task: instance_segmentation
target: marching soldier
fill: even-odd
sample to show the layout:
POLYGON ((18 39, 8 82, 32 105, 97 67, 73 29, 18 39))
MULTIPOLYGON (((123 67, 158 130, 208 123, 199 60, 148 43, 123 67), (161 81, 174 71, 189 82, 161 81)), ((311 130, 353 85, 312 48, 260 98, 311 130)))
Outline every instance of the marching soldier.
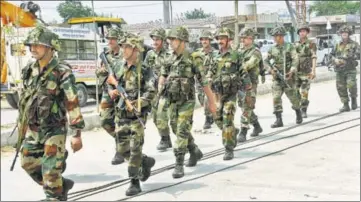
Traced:
MULTIPOLYGON (((197 50, 204 58, 204 64, 205 72, 208 72, 209 67, 210 67, 216 52, 215 53, 215 49, 211 46, 211 42, 213 39, 212 33, 210 31, 204 30, 203 30, 199 39, 203 47, 197 50)), ((213 123, 214 122, 212 114, 209 110, 208 105, 208 100, 206 99, 201 85, 197 82, 196 84, 197 88, 198 99, 201 105, 204 106, 205 122, 203 129, 209 129, 213 123)))
POLYGON ((141 121, 145 124, 147 117, 147 115, 151 109, 151 102, 155 95, 155 89, 154 78, 149 68, 143 68, 140 55, 144 51, 143 44, 144 44, 143 39, 135 35, 130 34, 120 42, 123 50, 123 60, 121 65, 116 65, 114 72, 114 76, 109 76, 107 80, 107 85, 120 86, 124 89, 125 93, 120 94, 119 88, 117 87, 115 93, 118 98, 116 100, 116 128, 115 132, 118 142, 117 150, 121 156, 129 161, 128 166, 128 174, 131 179, 130 187, 126 191, 126 195, 129 196, 135 195, 141 192, 140 181, 146 181, 149 177, 151 173, 151 169, 155 164, 155 159, 144 154, 142 152, 144 141, 144 129, 141 121), (133 107, 138 110, 132 110, 133 107), (126 92, 127 98, 124 97, 126 92), (126 101, 129 101, 129 106, 126 101))
MULTIPOLYGON (((160 68, 164 63, 165 59, 167 55, 167 49, 165 45, 166 35, 164 28, 158 28, 151 31, 150 36, 153 41, 154 50, 150 50, 147 54, 145 58, 144 64, 147 68, 151 68, 151 70, 155 73, 156 77, 156 91, 158 82, 157 81, 160 75, 160 68)), ((170 137, 170 131, 168 123, 169 123, 169 106, 164 103, 159 103, 159 95, 155 96, 152 106, 153 121, 157 128, 160 136, 161 136, 161 140, 157 147, 158 151, 164 151, 167 149, 172 147, 172 143, 170 137)))
POLYGON ((65 161, 64 156, 66 151, 65 146, 67 131, 67 120, 66 111, 69 115, 69 125, 71 129, 76 130, 76 134, 71 139, 71 146, 74 152, 82 149, 81 132, 85 125, 79 106, 77 94, 77 89, 75 85, 75 79, 70 66, 57 58, 54 54, 60 49, 59 36, 40 24, 30 32, 23 45, 29 46, 32 56, 37 60, 28 64, 22 71, 22 77, 24 89, 20 96, 19 109, 20 118, 19 129, 20 133, 25 135, 21 151, 21 166, 30 176, 35 182, 43 187, 47 200, 67 200, 68 191, 73 187, 74 183, 72 180, 62 177, 62 171, 65 165, 65 161))
POLYGON ((343 26, 337 31, 341 35, 342 41, 337 44, 334 48, 331 53, 332 61, 335 66, 336 78, 336 83, 337 91, 343 105, 339 112, 345 112, 350 111, 348 92, 351 98, 351 107, 354 111, 357 107, 357 81, 356 77, 357 73, 356 68, 358 66, 358 62, 355 60, 360 60, 360 45, 356 42, 350 39, 350 35, 353 33, 351 28, 347 26, 343 26))
POLYGON ((254 39, 258 34, 254 29, 250 28, 244 28, 239 35, 241 38, 243 46, 239 51, 240 52, 242 68, 243 72, 247 72, 250 77, 252 84, 252 91, 249 97, 251 100, 247 102, 242 102, 243 98, 240 96, 238 96, 238 103, 239 107, 244 108, 243 111, 250 112, 250 120, 243 120, 247 117, 242 115, 241 120, 242 126, 241 131, 238 137, 238 141, 242 142, 246 141, 246 137, 248 128, 249 128, 248 123, 252 123, 254 127, 253 131, 251 134, 252 137, 258 136, 263 130, 259 124, 257 115, 254 112, 256 100, 258 81, 259 83, 259 76, 261 76, 262 83, 266 82, 265 81, 265 72, 264 72, 262 55, 260 51, 254 43, 254 39), (249 105, 246 104, 249 103, 249 105))
POLYGON ((308 95, 310 89, 310 85, 311 81, 316 77, 316 70, 317 48, 316 44, 309 40, 307 37, 311 29, 306 25, 301 25, 297 31, 300 37, 300 41, 295 43, 295 48, 298 54, 299 60, 299 66, 297 76, 297 86, 300 95, 301 101, 301 110, 303 118, 307 118, 307 109, 309 104, 308 95))
POLYGON ((193 115, 195 104, 195 77, 203 87, 203 89, 209 100, 210 111, 214 113, 216 109, 213 94, 208 86, 208 82, 205 76, 202 57, 198 52, 191 53, 184 48, 189 39, 189 31, 184 27, 182 26, 171 29, 167 37, 170 41, 170 44, 173 51, 171 55, 167 61, 167 65, 163 65, 161 69, 161 75, 158 86, 161 97, 159 103, 165 102, 172 107, 171 120, 171 127, 177 138, 174 148, 174 152, 176 159, 176 163, 174 171, 172 175, 175 178, 180 178, 184 176, 184 169, 183 165, 185 153, 188 150, 190 154, 190 158, 187 166, 191 167, 196 165, 198 160, 202 158, 203 156, 202 152, 194 142, 191 131, 193 120, 193 115))
POLYGON ((283 110, 282 105, 282 96, 284 92, 292 104, 292 108, 296 111, 296 123, 301 124, 303 120, 300 109, 300 101, 297 90, 296 85, 297 85, 296 80, 297 68, 299 63, 299 59, 296 51, 293 45, 284 41, 284 37, 286 34, 286 29, 282 26, 278 26, 271 30, 271 34, 274 38, 276 45, 270 48, 267 57, 264 61, 264 63, 269 70, 273 77, 272 93, 273 97, 274 114, 276 115, 276 119, 275 123, 271 125, 271 128, 283 127, 282 114, 283 110))
MULTIPOLYGON (((251 105, 251 99, 250 95, 252 88, 251 81, 247 72, 243 72, 240 62, 240 56, 238 51, 231 48, 230 40, 234 39, 234 32, 228 28, 219 28, 216 32, 215 37, 218 42, 220 48, 215 58, 212 66, 208 72, 207 78, 212 81, 212 90, 216 95, 218 104, 215 122, 218 127, 222 130, 222 141, 225 148, 226 152, 223 158, 225 160, 231 160, 234 156, 233 151, 237 144, 237 136, 239 129, 236 129, 234 125, 234 116, 236 109, 237 93, 242 87, 242 91, 246 93, 246 97, 245 102, 249 102, 244 104, 251 105)), ((252 111, 243 111, 244 120, 248 121, 252 111)))
MULTIPOLYGON (((117 139, 115 136, 115 121, 114 123, 115 115, 115 108, 113 98, 114 100, 116 90, 111 87, 107 89, 105 84, 103 87, 102 98, 100 104, 100 111, 101 125, 104 130, 115 139, 115 144, 117 147, 117 139)), ((117 42, 118 38, 121 34, 119 28, 111 28, 107 34, 106 38, 108 39, 109 50, 106 53, 106 57, 112 70, 113 71, 116 60, 122 60, 122 51, 120 47, 117 42)), ((108 74, 113 74, 113 72, 108 72, 108 70, 103 64, 101 68, 95 72, 99 78, 101 84, 103 84, 108 74)), ((124 162, 124 160, 120 154, 116 152, 111 162, 112 165, 118 165, 124 162)))

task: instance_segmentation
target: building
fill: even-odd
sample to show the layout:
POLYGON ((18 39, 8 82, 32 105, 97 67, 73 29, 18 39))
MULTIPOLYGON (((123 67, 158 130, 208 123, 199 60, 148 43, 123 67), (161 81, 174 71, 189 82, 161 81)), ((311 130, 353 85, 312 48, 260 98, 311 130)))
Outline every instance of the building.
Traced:
POLYGON ((344 25, 348 25, 352 27, 355 33, 360 33, 360 15, 335 15, 333 16, 319 16, 311 18, 309 25, 311 30, 310 37, 315 37, 315 36, 328 33, 326 28, 328 19, 330 21, 332 29, 330 31, 329 29, 329 34, 336 34, 338 29, 342 26, 344 25))

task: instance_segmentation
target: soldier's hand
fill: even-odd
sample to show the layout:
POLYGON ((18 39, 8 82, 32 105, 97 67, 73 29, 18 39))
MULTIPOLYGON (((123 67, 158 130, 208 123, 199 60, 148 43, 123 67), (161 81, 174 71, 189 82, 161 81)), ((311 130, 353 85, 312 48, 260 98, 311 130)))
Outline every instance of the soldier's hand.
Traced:
POLYGON ((217 110, 217 107, 215 103, 213 102, 209 102, 208 107, 209 107, 209 111, 213 114, 215 115, 217 110))
POLYGON ((271 72, 270 72, 273 77, 276 77, 276 71, 275 70, 271 70, 271 72))
POLYGON ((119 95, 120 95, 118 90, 116 89, 109 91, 109 94, 112 100, 116 99, 119 95))
POLYGON ((308 75, 309 79, 314 80, 312 79, 316 78, 316 73, 314 72, 312 72, 308 75))
POLYGON ((266 79, 265 76, 261 76, 261 83, 264 84, 266 79))
POLYGON ((83 144, 82 146, 82 141, 81 137, 72 137, 71 140, 71 147, 74 153, 80 150, 81 148, 82 150, 83 144))
POLYGON ((290 72, 286 74, 286 79, 288 80, 292 79, 293 73, 291 70, 290 72))

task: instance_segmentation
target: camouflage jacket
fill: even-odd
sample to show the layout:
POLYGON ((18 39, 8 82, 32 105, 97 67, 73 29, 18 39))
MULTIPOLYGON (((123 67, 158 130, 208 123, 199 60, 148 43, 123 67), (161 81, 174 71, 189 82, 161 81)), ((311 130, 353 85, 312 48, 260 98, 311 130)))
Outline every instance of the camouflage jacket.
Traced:
POLYGON ((198 54, 201 54, 203 58, 203 65, 205 69, 206 73, 206 75, 208 71, 213 62, 213 61, 217 54, 217 52, 212 46, 210 52, 206 53, 203 48, 200 48, 195 51, 200 53, 198 54))
POLYGON ((67 120, 66 111, 69 115, 69 125, 71 129, 83 129, 85 125, 81 111, 78 103, 77 90, 75 80, 75 78, 69 65, 63 62, 61 62, 55 57, 54 57, 46 67, 45 66, 42 72, 39 72, 40 68, 38 62, 30 62, 22 71, 22 77, 24 88, 19 103, 19 110, 20 118, 27 115, 28 117, 28 125, 30 130, 37 131, 41 136, 47 134, 49 130, 53 130, 66 125, 67 120))
MULTIPOLYGON (((126 60, 119 61, 119 65, 115 65, 114 73, 119 83, 125 90, 129 97, 127 98, 131 101, 135 101, 134 106, 138 109, 137 105, 138 103, 138 91, 140 91, 141 108, 141 112, 140 112, 142 116, 149 112, 151 105, 151 100, 155 97, 154 77, 152 71, 148 68, 142 66, 139 74, 137 70, 137 66, 135 65, 128 67, 126 60), (140 75, 140 86, 138 85, 139 79, 138 81, 140 75)), ((116 109, 116 116, 120 119, 136 119, 136 115, 131 112, 128 112, 125 107, 125 103, 121 99, 117 99, 115 103, 117 103, 116 109)))
POLYGON ((303 74, 305 73, 307 74, 311 72, 312 70, 312 59, 317 59, 317 48, 316 44, 311 41, 307 39, 306 40, 305 42, 298 41, 294 43, 296 44, 294 45, 299 58, 299 66, 298 70, 299 74, 303 74))
MULTIPOLYGON (((155 53, 157 52, 155 50, 151 50, 147 52, 144 62, 144 66, 151 69, 157 76, 158 78, 160 74, 160 69, 163 63, 164 63, 168 53, 166 49, 162 48, 159 53, 155 53)), ((169 54, 168 55, 169 57, 169 54)))
MULTIPOLYGON (((109 63, 111 69, 114 73, 114 66, 116 61, 118 60, 122 60, 122 50, 120 49, 118 53, 114 53, 113 51, 109 50, 106 53, 106 57, 109 63)), ((109 73, 107 69, 104 71, 99 70, 101 69, 97 69, 95 73, 97 77, 98 77, 100 81, 104 81, 108 75, 109 73)))
POLYGON ((248 72, 251 80, 253 84, 258 84, 258 76, 260 75, 264 76, 264 71, 262 55, 260 51, 255 44, 248 48, 244 47, 240 49, 239 48, 240 55, 240 59, 242 66, 242 68, 248 72))
POLYGON ((239 52, 230 48, 227 52, 223 53, 217 50, 217 54, 214 60, 213 64, 207 74, 207 78, 212 81, 212 89, 215 93, 223 95, 234 95, 240 90, 248 90, 252 88, 252 84, 248 73, 243 71, 241 63, 241 57, 239 52))
POLYGON ((278 44, 270 48, 267 55, 266 60, 265 58, 264 63, 268 69, 272 66, 270 65, 273 64, 283 75, 284 73, 284 55, 286 59, 285 65, 286 63, 286 74, 290 71, 297 73, 297 68, 299 64, 299 59, 296 51, 294 47, 291 43, 286 42, 282 45, 278 45, 278 44))
POLYGON ((336 66, 335 70, 349 69, 353 69, 357 67, 358 64, 356 60, 360 60, 360 45, 356 42, 350 39, 349 39, 347 43, 341 42, 337 44, 336 45, 333 49, 330 54, 334 57, 333 60, 337 59, 341 60, 336 66))
POLYGON ((161 95, 168 97, 172 102, 182 102, 195 99, 195 79, 197 79, 198 83, 203 86, 207 86, 208 82, 205 76, 205 70, 203 64, 203 56, 198 52, 194 52, 192 53, 187 50, 184 50, 183 54, 179 55, 172 51, 165 64, 161 68, 161 75, 167 78, 165 85, 165 91, 161 92, 161 95))

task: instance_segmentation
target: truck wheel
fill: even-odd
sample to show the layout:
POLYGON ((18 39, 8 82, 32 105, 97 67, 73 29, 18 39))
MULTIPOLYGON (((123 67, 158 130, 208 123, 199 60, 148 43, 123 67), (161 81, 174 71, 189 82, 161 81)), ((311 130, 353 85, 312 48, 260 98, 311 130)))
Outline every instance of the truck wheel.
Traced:
POLYGON ((18 109, 19 96, 17 92, 16 92, 12 94, 6 94, 6 99, 8 103, 12 108, 17 109, 18 109))
POLYGON ((88 97, 88 95, 86 87, 82 84, 77 84, 76 87, 77 85, 77 90, 78 90, 77 94, 79 102, 80 107, 84 107, 86 105, 88 97))

